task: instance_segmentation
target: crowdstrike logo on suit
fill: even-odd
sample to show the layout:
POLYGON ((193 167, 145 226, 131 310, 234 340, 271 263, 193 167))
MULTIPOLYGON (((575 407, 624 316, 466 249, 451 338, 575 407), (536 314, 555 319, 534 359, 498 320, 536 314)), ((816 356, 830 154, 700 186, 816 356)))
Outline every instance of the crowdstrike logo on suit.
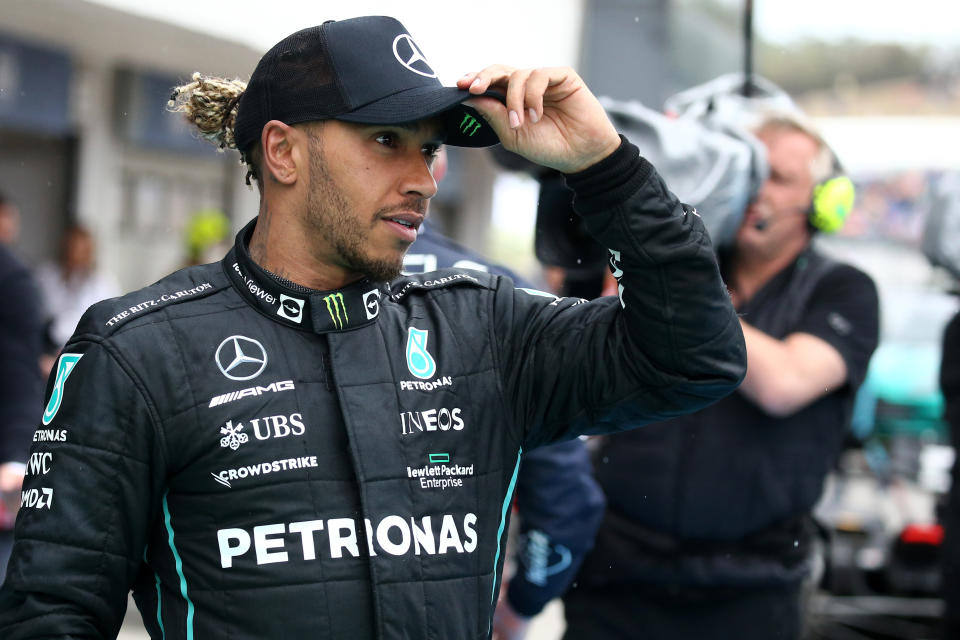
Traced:
POLYGON ((317 456, 301 456, 294 458, 290 458, 261 463, 223 470, 217 473, 210 472, 214 479, 219 483, 228 488, 232 488, 231 481, 243 480, 258 476, 289 471, 318 467, 317 456))

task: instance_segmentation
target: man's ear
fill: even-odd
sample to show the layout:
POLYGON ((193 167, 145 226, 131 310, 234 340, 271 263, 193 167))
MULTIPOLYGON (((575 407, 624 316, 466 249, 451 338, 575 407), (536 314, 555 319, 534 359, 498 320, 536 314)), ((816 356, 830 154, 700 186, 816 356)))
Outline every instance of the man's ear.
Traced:
POLYGON ((264 176, 266 180, 290 186, 296 182, 298 175, 298 169, 296 157, 293 151, 300 134, 295 128, 277 120, 271 120, 264 125, 261 135, 261 145, 263 156, 262 162, 264 176))

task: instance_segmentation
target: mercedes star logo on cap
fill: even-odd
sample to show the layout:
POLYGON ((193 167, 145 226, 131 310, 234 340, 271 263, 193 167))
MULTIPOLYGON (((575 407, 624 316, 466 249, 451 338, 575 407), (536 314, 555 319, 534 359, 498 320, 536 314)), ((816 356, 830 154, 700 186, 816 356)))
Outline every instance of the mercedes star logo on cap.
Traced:
POLYGON ((260 374, 267 364, 267 353, 259 341, 243 336, 235 335, 227 338, 221 342, 216 352, 215 359, 219 369, 227 378, 240 381, 252 379, 260 374))
POLYGON ((429 78, 437 78, 436 74, 427 61, 425 57, 409 34, 401 34, 394 39, 393 46, 393 51, 396 58, 404 67, 413 72, 429 78))

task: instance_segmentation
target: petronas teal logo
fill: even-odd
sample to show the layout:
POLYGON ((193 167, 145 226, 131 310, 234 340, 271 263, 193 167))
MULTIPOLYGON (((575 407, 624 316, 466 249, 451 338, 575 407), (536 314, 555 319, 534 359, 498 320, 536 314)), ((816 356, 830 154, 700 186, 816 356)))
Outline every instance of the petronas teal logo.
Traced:
POLYGON ((432 356, 427 350, 428 330, 420 330, 410 326, 408 333, 408 339, 406 347, 406 358, 409 371, 418 378, 423 379, 429 379, 433 377, 436 371, 436 364, 432 356))
POLYGON ((60 357, 58 363, 54 385, 51 395, 42 417, 42 423, 47 426, 55 417, 61 405, 64 391, 65 382, 75 366, 83 354, 79 354, 63 353, 60 357))

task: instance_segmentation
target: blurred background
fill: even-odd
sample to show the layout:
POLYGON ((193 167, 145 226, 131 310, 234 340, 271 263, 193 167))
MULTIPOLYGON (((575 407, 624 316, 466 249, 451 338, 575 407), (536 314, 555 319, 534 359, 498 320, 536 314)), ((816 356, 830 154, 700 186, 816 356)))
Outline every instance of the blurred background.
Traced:
MULTIPOLYGON (((257 212, 257 191, 246 186, 236 152, 221 153, 191 135, 179 118, 165 111, 170 91, 196 71, 247 79, 262 53, 288 33, 333 18, 386 13, 406 24, 445 84, 490 63, 575 66, 596 94, 660 109, 666 97, 744 66, 744 0, 488 0, 482 3, 439 1, 264 2, 183 0, 0 0, 0 189, 21 211, 4 240, 33 268, 61 260, 61 236, 77 224, 88 230, 97 271, 120 292, 138 288, 189 262, 218 260, 238 229, 257 212)), ((802 2, 754 0, 754 70, 783 88, 814 120, 858 187, 858 201, 844 229, 820 245, 871 273, 881 290, 882 339, 858 402, 851 442, 818 511, 830 534, 821 593, 815 603, 827 638, 924 638, 924 625, 938 614, 936 552, 939 541, 937 506, 948 488, 953 452, 942 415, 943 401, 937 382, 943 326, 957 309, 956 279, 924 257, 921 247, 938 189, 960 173, 960 5, 939 0, 809 0, 802 2)), ((453 238, 502 262, 538 283, 545 279, 533 252, 538 183, 527 174, 505 171, 485 152, 450 148, 450 171, 431 209, 436 225, 453 238)), ((558 637, 556 617, 548 612, 530 634, 535 640, 558 637)))

